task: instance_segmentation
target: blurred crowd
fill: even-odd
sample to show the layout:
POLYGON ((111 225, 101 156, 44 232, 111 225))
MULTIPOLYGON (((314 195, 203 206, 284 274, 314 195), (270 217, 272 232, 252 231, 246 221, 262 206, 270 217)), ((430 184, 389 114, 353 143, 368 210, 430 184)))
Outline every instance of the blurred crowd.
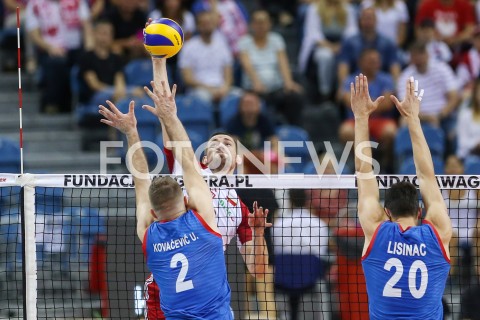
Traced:
MULTIPOLYGON (((413 75, 425 90, 420 116, 426 128, 434 130, 431 142, 443 145, 435 157, 440 174, 447 156, 454 154, 478 170, 480 151, 480 48, 479 1, 457 0, 370 0, 356 1, 312 0, 286 1, 258 0, 25 0, 3 0, 3 29, 1 33, 2 48, 7 52, 9 40, 15 39, 16 7, 20 6, 20 15, 24 37, 24 65, 28 72, 35 74, 41 92, 40 111, 47 114, 75 112, 78 124, 89 131, 98 126, 97 106, 107 99, 119 102, 125 99, 144 99, 143 85, 148 85, 152 77, 148 55, 143 47, 143 28, 148 18, 170 17, 182 26, 185 36, 184 47, 178 55, 168 60, 170 83, 177 83, 181 94, 210 107, 212 116, 206 125, 209 131, 221 129, 236 135, 248 149, 262 149, 264 141, 278 142, 279 127, 287 126, 304 130, 319 152, 325 151, 323 140, 333 142, 339 151, 353 137, 353 117, 350 107, 349 83, 359 71, 368 76, 371 97, 394 94, 403 97, 406 79, 413 75)), ((404 128, 390 99, 385 99, 370 121, 371 139, 380 143, 376 151, 383 173, 411 173, 410 168, 394 159, 411 159, 410 154, 402 152, 402 143, 398 137, 404 128)), ((291 172, 305 172, 306 164, 291 172)), ((3 59, 3 69, 9 69, 8 59, 3 59)), ((201 134, 199 138, 205 141, 208 137, 201 134)))
MULTIPOLYGON (((3 53, 2 66, 4 70, 16 70, 16 63, 9 63, 8 55, 16 56, 16 7, 20 5, 25 69, 36 77, 41 96, 39 109, 44 114, 73 113, 86 134, 101 129, 97 107, 108 99, 126 107, 130 98, 138 103, 147 101, 142 87, 153 79, 150 57, 143 47, 143 29, 148 18, 168 17, 176 21, 183 27, 185 42, 179 54, 167 61, 170 84, 177 83, 179 112, 192 140, 198 145, 207 140, 211 131, 220 130, 234 134, 245 147, 252 151, 263 149, 265 140, 272 143, 272 153, 255 153, 259 159, 268 159, 278 165, 283 159, 277 155, 280 140, 312 141, 321 160, 332 156, 324 141, 332 142, 333 151, 341 155, 345 145, 354 138, 354 121, 350 106, 350 83, 359 72, 368 76, 371 99, 392 94, 403 97, 407 78, 414 76, 425 91, 421 107, 421 119, 432 153, 437 174, 480 174, 480 1, 455 0, 184 0, 4 0, 1 4, 1 46, 3 53)), ((306 306, 305 292, 320 292, 328 272, 338 292, 344 319, 350 319, 350 312, 364 312, 365 303, 349 304, 351 285, 363 286, 363 277, 339 280, 340 275, 361 274, 359 262, 362 235, 348 202, 356 198, 344 190, 304 190, 291 194, 291 208, 282 210, 272 228, 270 253, 296 259, 303 246, 312 250, 301 264, 320 270, 316 278, 298 288, 289 288, 292 279, 282 278, 281 259, 275 260, 277 293, 288 295, 290 306, 267 306, 273 299, 256 297, 264 310, 288 310, 301 302, 306 306), (296 245, 284 247, 284 241, 292 241, 296 245), (304 244, 305 239, 321 242, 304 244), (302 230, 301 234, 292 234, 291 230, 302 230), (327 252, 337 253, 333 260, 327 252), (338 228, 347 225, 353 228, 338 228)), ((415 174, 409 136, 391 100, 386 98, 370 119, 370 137, 380 145, 373 151, 383 173, 415 174)), ((452 275, 456 274, 467 256, 472 273, 478 256, 477 224, 478 192, 464 189, 445 192, 456 235, 452 248, 452 275)), ((158 123, 138 116, 142 140, 158 141, 158 123), (153 125, 157 130, 141 130, 153 125)), ((306 160, 296 166, 289 167, 290 172, 320 173, 308 160, 308 149, 286 152, 306 160)), ((351 152, 344 173, 353 173, 351 152)), ((272 200, 273 190, 264 190, 264 201, 272 200)), ((330 163, 322 173, 337 173, 330 163)), ((463 302, 475 313, 475 302, 463 302)), ((247 167, 245 173, 257 173, 255 166, 247 167)), ((249 288, 253 291, 274 292, 266 288, 249 288)), ((274 212, 278 204, 265 205, 274 212)), ((247 204, 249 196, 238 193, 247 204)))

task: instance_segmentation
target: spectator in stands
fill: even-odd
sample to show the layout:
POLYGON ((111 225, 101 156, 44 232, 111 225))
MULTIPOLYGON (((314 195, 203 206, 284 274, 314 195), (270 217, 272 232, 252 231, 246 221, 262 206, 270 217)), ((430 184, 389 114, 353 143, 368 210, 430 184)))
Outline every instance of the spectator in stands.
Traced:
POLYGON ((427 51, 431 59, 441 61, 445 63, 449 63, 452 59, 452 54, 451 50, 448 45, 444 41, 438 40, 436 34, 434 21, 430 19, 426 19, 421 21, 417 29, 417 39, 418 41, 426 43, 427 51))
POLYGON ((458 105, 458 96, 457 92, 458 88, 456 78, 450 66, 444 63, 430 59, 425 43, 417 41, 411 45, 410 49, 411 59, 411 63, 402 73, 398 81, 397 90, 400 99, 402 99, 405 92, 406 79, 412 76, 420 82, 424 88, 425 92, 420 108, 420 119, 435 126, 441 126, 445 131, 448 136, 455 125, 455 111, 458 105))
POLYGON ((290 195, 291 209, 284 209, 273 224, 272 231, 275 259, 276 271, 277 273, 281 263, 289 263, 281 267, 286 271, 290 269, 294 274, 283 274, 283 277, 293 278, 297 288, 290 288, 279 282, 276 274, 276 284, 279 289, 277 293, 277 316, 281 319, 306 319, 307 314, 314 319, 321 319, 321 306, 318 287, 318 283, 322 270, 309 270, 309 265, 300 264, 292 266, 293 261, 287 260, 285 256, 295 257, 296 261, 300 260, 299 256, 313 256, 318 258, 322 261, 328 261, 328 251, 329 233, 328 226, 320 219, 312 214, 307 205, 307 195, 304 189, 290 189, 290 195), (318 275, 307 275, 316 282, 305 283, 307 277, 305 273, 318 272, 318 275), (289 308, 286 304, 285 294, 289 296, 289 308), (302 289, 299 284, 306 285, 302 289))
POLYGON ((106 5, 106 0, 88 0, 88 2, 90 9, 91 13, 92 21, 94 21, 99 18, 104 14, 104 12, 106 5))
POLYGON ((377 22, 376 31, 391 40, 394 43, 400 48, 404 47, 407 37, 407 25, 409 21, 409 16, 407 6, 403 0, 363 0, 361 4, 363 8, 371 7, 375 9, 377 22))
MULTIPOLYGON (((477 224, 477 213, 478 209, 477 200, 477 190, 458 189, 456 190, 443 190, 443 196, 449 207, 449 215, 451 219, 453 232, 452 240, 450 244, 451 268, 450 275, 458 275, 461 264, 462 257, 470 255, 469 249, 471 248, 477 224)), ((454 155, 450 155, 447 159, 445 165, 445 175, 464 175, 464 166, 460 158, 454 155)))
POLYGON ((186 9, 182 1, 183 0, 155 0, 155 9, 149 14, 149 18, 155 19, 164 18, 168 18, 173 20, 180 24, 184 33, 184 40, 188 41, 195 32, 195 18, 191 12, 186 9))
POLYGON ((329 97, 334 89, 336 74, 336 57, 340 51, 341 41, 357 33, 358 29, 356 12, 354 7, 345 1, 327 0, 315 0, 312 4, 308 5, 304 26, 303 24, 304 35, 299 54, 299 68, 304 74, 307 70, 308 62, 313 52, 313 60, 318 68, 316 74, 319 93, 324 97, 329 97))
POLYGON ((211 11, 205 11, 198 14, 196 18, 198 34, 185 43, 179 54, 179 67, 181 71, 186 88, 191 94, 209 102, 213 102, 217 103, 230 93, 233 80, 233 73, 232 68, 233 62, 233 58, 229 48, 221 33, 216 31, 216 24, 215 13, 211 11))
MULTIPOLYGON (((191 12, 185 9, 184 2, 181 0, 155 0, 155 9, 150 13, 149 18, 155 19, 164 18, 172 19, 181 25, 184 35, 184 41, 188 41, 193 35, 195 31, 195 18, 191 12)), ((169 68, 169 76, 172 83, 180 84, 182 81, 180 73, 178 69, 178 55, 175 55, 167 60, 167 64, 169 68)))
MULTIPOLYGON (((17 19, 16 12, 17 6, 20 10, 20 22, 23 27, 25 20, 25 10, 28 0, 3 0, 4 19, 3 28, 6 30, 11 29, 9 30, 15 31, 15 41, 16 37, 17 19)), ((30 73, 34 73, 37 67, 36 61, 34 55, 34 49, 33 44, 31 40, 26 33, 26 38, 22 45, 24 45, 25 50, 26 64, 26 70, 30 73)), ((3 65, 3 67, 9 68, 11 67, 12 69, 17 67, 15 60, 11 60, 12 65, 3 65)), ((6 38, 2 38, 0 44, 5 47, 4 39, 6 38)), ((16 46, 13 48, 16 54, 16 46)), ((5 60, 5 56, 1 57, 5 60)))
POLYGON ((464 159, 470 156, 480 156, 480 78, 477 78, 474 84, 470 105, 471 106, 463 108, 460 110, 456 128, 457 134, 457 154, 459 158, 464 159))
POLYGON ((240 57, 240 61, 244 72, 242 87, 245 89, 252 90, 263 97, 266 101, 269 107, 273 107, 284 116, 287 121, 292 124, 299 124, 304 103, 302 94, 303 88, 293 80, 285 48, 285 43, 282 37, 278 34, 271 31, 271 21, 268 12, 261 10, 257 10, 252 15, 251 30, 251 34, 244 37, 239 41, 240 57))
POLYGON ((439 40, 443 41, 452 47, 454 47, 464 42, 470 41, 476 22, 475 13, 473 7, 468 0, 425 0, 420 2, 417 13, 415 23, 417 28, 423 20, 430 19, 434 21, 439 40))
MULTIPOLYGON (((360 72, 367 76, 369 84, 369 88, 370 96, 375 99, 383 95, 385 97, 377 109, 372 115, 369 122, 370 135, 375 141, 379 142, 378 150, 381 154, 380 163, 382 172, 386 172, 391 173, 393 162, 393 142, 396 135, 397 127, 394 117, 393 109, 393 104, 389 98, 390 95, 394 93, 394 82, 391 75, 380 70, 382 62, 379 52, 375 49, 366 49, 360 54, 359 62, 360 72)), ((341 126, 339 130, 340 140, 344 143, 354 140, 354 118, 351 110, 350 91, 350 84, 355 81, 355 74, 351 74, 344 82, 342 87, 341 96, 343 104, 347 107, 348 118, 341 126)))
POLYGON ((229 133, 237 137, 242 144, 249 150, 259 150, 264 148, 264 142, 269 140, 272 144, 272 150, 277 151, 278 139, 276 136, 274 125, 267 115, 261 112, 261 101, 258 95, 253 92, 245 92, 240 99, 238 114, 233 117, 227 124, 225 130, 229 133))
POLYGON ((467 90, 467 92, 471 90, 475 81, 480 75, 480 26, 475 29, 473 34, 472 43, 473 45, 471 49, 464 53, 461 60, 459 65, 457 67, 457 77, 459 82, 459 86, 467 90))
POLYGON ((113 2, 110 10, 107 14, 107 19, 111 21, 114 27, 114 44, 113 46, 114 52, 130 59, 143 56, 145 53, 143 42, 143 29, 147 18, 145 13, 140 9, 140 5, 138 1, 126 0, 117 0, 113 2))
POLYGON ((118 101, 130 95, 139 97, 144 95, 144 90, 140 87, 127 87, 125 83, 125 78, 123 72, 123 67, 121 57, 110 50, 113 42, 113 25, 107 20, 100 20, 95 23, 94 32, 94 49, 83 54, 79 60, 80 78, 85 84, 83 92, 81 90, 79 99, 81 103, 99 105, 108 100, 118 101))
POLYGON ((283 27, 287 27, 291 25, 294 21, 294 19, 297 13, 297 2, 303 3, 306 1, 302 0, 296 1, 286 0, 259 0, 261 8, 269 12, 275 20, 274 23, 279 25, 283 27))
POLYGON ((26 28, 33 42, 39 51, 38 55, 39 63, 42 69, 42 75, 41 84, 43 88, 42 92, 41 111, 47 113, 67 112, 71 111, 70 70, 72 65, 77 61, 81 48, 88 50, 93 48, 93 39, 89 8, 84 0, 74 0, 70 6, 62 2, 51 0, 29 0, 26 9, 26 28))
POLYGON ((388 73, 396 80, 400 73, 400 65, 398 59, 398 54, 396 45, 391 41, 376 31, 376 16, 375 9, 371 8, 366 8, 361 11, 359 22, 360 33, 343 41, 340 52, 339 57, 338 73, 339 89, 343 88, 344 83, 349 74, 358 73, 359 67, 357 63, 362 52, 367 48, 375 48, 379 53, 382 59, 381 71, 388 73))
MULTIPOLYGON (((315 189, 313 190, 307 191, 307 199, 309 199, 309 203, 308 207, 312 208, 312 213, 319 217, 321 219, 331 228, 336 228, 340 226, 338 224, 339 220, 338 215, 341 209, 346 208, 348 201, 348 191, 343 189, 315 189)), ((325 153, 320 155, 319 160, 320 165, 325 164, 324 170, 318 171, 317 169, 317 174, 322 175, 332 175, 341 174, 341 172, 336 172, 333 163, 336 159, 334 154, 325 153)))
POLYGON ((211 11, 215 13, 213 18, 216 19, 215 24, 227 40, 231 52, 236 56, 238 53, 238 40, 248 32, 248 24, 245 10, 237 0, 196 0, 192 7, 192 11, 196 15, 204 11, 211 11))

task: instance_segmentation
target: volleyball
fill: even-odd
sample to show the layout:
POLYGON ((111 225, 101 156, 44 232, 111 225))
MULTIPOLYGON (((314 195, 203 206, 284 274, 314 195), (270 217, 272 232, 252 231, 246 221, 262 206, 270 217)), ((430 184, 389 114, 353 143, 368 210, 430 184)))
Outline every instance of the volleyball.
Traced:
POLYGON ((183 30, 179 24, 173 20, 166 18, 162 18, 152 21, 144 30, 144 45, 147 51, 154 57, 169 58, 177 54, 183 46, 184 38, 183 30))

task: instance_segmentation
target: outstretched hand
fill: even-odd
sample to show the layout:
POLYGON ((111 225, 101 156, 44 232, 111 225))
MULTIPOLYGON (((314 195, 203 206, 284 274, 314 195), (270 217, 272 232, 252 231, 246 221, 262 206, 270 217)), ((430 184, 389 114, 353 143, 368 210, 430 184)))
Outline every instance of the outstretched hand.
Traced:
POLYGON ((351 104, 353 113, 355 117, 367 117, 376 110, 379 105, 383 100, 385 96, 380 96, 373 102, 369 94, 367 77, 361 74, 355 77, 355 83, 352 82, 350 85, 351 97, 351 104))
POLYGON ((253 205, 253 213, 249 213, 248 218, 248 223, 251 228, 259 230, 261 229, 262 231, 267 227, 271 227, 272 225, 273 224, 267 222, 266 219, 268 215, 269 211, 268 209, 263 210, 263 207, 258 207, 258 204, 256 200, 253 205))
POLYGON ((162 89, 157 88, 154 81, 151 81, 153 92, 148 88, 144 86, 144 89, 148 96, 154 101, 155 107, 147 105, 143 105, 142 108, 147 110, 156 116, 161 120, 164 120, 176 115, 177 109, 175 101, 176 85, 173 85, 172 92, 170 95, 167 91, 167 86, 165 81, 161 81, 162 89))
POLYGON ((106 118, 99 121, 106 124, 119 130, 124 134, 128 135, 136 131, 137 121, 134 112, 134 101, 131 101, 129 105, 129 112, 125 114, 119 111, 118 109, 111 101, 107 100, 106 102, 110 108, 110 109, 102 105, 99 106, 99 113, 103 115, 106 118))
POLYGON ((418 118, 420 109, 420 103, 423 97, 424 91, 423 89, 418 92, 418 80, 414 80, 411 76, 407 81, 406 86, 406 93, 403 101, 401 102, 393 95, 391 95, 391 100, 393 101, 401 115, 406 118, 418 118))

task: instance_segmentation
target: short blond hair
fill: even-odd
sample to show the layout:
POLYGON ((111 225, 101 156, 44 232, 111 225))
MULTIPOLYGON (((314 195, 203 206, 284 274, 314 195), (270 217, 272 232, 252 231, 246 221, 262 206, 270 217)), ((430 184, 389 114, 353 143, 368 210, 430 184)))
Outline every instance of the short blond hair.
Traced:
POLYGON ((159 177, 154 178, 149 188, 149 196, 152 208, 155 211, 159 211, 165 208, 165 204, 169 203, 171 201, 179 201, 182 197, 183 194, 180 186, 174 179, 169 176, 159 177))

